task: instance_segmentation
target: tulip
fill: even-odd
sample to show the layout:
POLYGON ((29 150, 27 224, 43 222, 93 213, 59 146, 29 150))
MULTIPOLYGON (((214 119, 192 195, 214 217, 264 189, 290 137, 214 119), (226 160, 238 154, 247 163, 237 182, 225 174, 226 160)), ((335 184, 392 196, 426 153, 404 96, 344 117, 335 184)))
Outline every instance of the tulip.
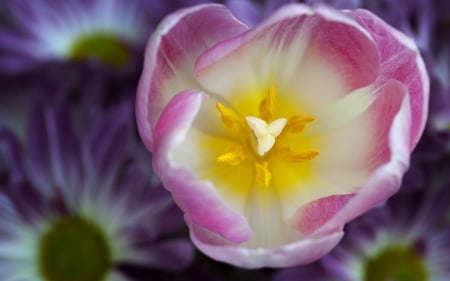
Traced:
POLYGON ((136 102, 136 113, 139 133, 146 146, 153 154, 153 164, 155 171, 184 213, 192 241, 204 253, 214 259, 245 268, 284 267, 312 262, 329 252, 342 238, 345 224, 388 198, 398 190, 402 176, 408 168, 410 154, 421 136, 427 117, 429 82, 422 59, 413 41, 365 10, 339 11, 323 5, 310 6, 297 4, 285 5, 251 30, 232 16, 225 7, 217 4, 205 4, 177 11, 163 20, 148 43, 143 71, 139 84, 136 102))

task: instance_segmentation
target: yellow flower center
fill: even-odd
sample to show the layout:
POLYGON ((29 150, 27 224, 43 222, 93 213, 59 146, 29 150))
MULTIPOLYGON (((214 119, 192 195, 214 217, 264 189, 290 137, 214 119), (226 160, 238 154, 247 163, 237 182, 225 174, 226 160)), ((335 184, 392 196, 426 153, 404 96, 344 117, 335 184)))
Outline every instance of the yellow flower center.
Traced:
POLYGON ((316 150, 298 151, 294 150, 292 146, 286 145, 285 136, 290 133, 297 134, 302 132, 307 124, 314 121, 314 117, 295 115, 288 117, 275 117, 276 97, 275 89, 272 85, 269 89, 267 96, 260 102, 259 109, 259 116, 248 116, 242 117, 233 110, 218 102, 216 106, 221 115, 222 123, 233 133, 236 141, 231 145, 227 146, 221 155, 217 156, 216 161, 220 163, 224 163, 235 166, 239 165, 246 161, 250 161, 254 166, 256 181, 263 186, 266 187, 270 185, 272 178, 272 173, 270 167, 271 160, 275 158, 279 158, 286 162, 295 163, 299 163, 313 159, 320 154, 316 150))

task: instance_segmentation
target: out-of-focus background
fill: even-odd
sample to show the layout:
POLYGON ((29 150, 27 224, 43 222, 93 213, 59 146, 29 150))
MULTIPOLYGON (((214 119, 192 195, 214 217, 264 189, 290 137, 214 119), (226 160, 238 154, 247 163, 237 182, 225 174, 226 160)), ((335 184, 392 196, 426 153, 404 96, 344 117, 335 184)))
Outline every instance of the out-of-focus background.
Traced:
MULTIPOLYGON (((413 154, 410 169, 404 179, 401 191, 388 201, 348 225, 345 238, 329 255, 310 265, 285 269, 244 270, 213 261, 193 248, 181 213, 152 171, 150 153, 145 149, 138 136, 134 116, 134 100, 143 62, 146 43, 160 20, 175 10, 192 5, 214 1, 188 0, 0 0, 0 281, 196 280, 355 281, 450 281, 450 0, 352 0, 304 1, 309 4, 324 3, 339 9, 368 9, 415 40, 425 60, 431 80, 430 115, 424 136, 413 154)), ((228 0, 219 2, 227 6, 237 17, 248 25, 253 26, 283 4, 296 1, 280 0, 228 0)))

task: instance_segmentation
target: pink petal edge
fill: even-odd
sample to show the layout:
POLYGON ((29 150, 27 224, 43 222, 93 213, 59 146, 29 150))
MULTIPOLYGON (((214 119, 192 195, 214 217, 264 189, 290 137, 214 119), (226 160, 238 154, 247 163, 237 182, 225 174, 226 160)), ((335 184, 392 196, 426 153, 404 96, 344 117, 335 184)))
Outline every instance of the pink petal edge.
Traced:
POLYGON ((412 118, 410 134, 410 140, 409 147, 411 152, 414 149, 421 136, 425 126, 428 113, 429 94, 430 84, 429 77, 426 70, 425 64, 414 41, 403 34, 380 19, 370 11, 360 9, 355 11, 348 11, 347 14, 368 30, 375 41, 381 54, 382 65, 383 69, 381 75, 381 79, 395 79, 401 82, 408 88, 412 118))
POLYGON ((334 195, 318 199, 311 202, 300 208, 294 216, 293 223, 295 228, 303 235, 307 236, 311 234, 325 223, 344 207, 355 194, 347 194, 343 195, 334 195))
POLYGON ((403 175, 408 168, 410 155, 409 148, 409 136, 411 121, 411 116, 409 100, 405 95, 399 112, 394 119, 392 127, 389 136, 389 141, 392 154, 389 162, 382 165, 373 172, 368 181, 350 201, 333 217, 326 223, 312 234, 319 235, 322 233, 327 233, 331 230, 343 225, 359 216, 390 197, 399 189, 403 175))
MULTIPOLYGON (((352 90, 356 88, 366 86, 374 81, 379 70, 379 57, 372 37, 369 32, 348 15, 330 8, 325 5, 316 5, 312 7, 301 4, 291 4, 282 7, 269 17, 253 29, 239 35, 223 41, 206 50, 198 58, 195 65, 195 70, 196 76, 200 83, 207 89, 213 92, 219 92, 217 85, 223 86, 224 82, 222 77, 221 83, 210 84, 201 77, 222 60, 228 60, 235 52, 249 44, 254 40, 268 35, 273 27, 285 21, 287 23, 277 28, 272 42, 286 41, 291 42, 289 38, 293 36, 296 30, 307 28, 317 25, 317 23, 299 24, 294 25, 288 21, 308 15, 313 23, 312 17, 316 15, 320 16, 324 21, 320 24, 326 24, 331 23, 342 24, 342 28, 346 27, 353 32, 349 36, 349 40, 353 40, 353 46, 358 53, 355 57, 351 57, 348 50, 349 46, 338 46, 341 55, 339 59, 330 51, 330 46, 334 46, 337 44, 327 44, 322 48, 311 46, 309 48, 313 47, 323 54, 329 54, 326 59, 335 61, 340 59, 346 63, 346 69, 341 75, 347 80, 354 80, 350 82, 352 90), (354 59, 364 57, 364 59, 371 69, 368 71, 360 71, 361 66, 354 59)), ((318 40, 334 40, 338 42, 337 36, 334 31, 330 31, 329 36, 322 35, 318 40)), ((347 31, 342 34, 348 34, 351 32, 347 31)), ((325 34, 328 31, 323 28, 325 34)), ((313 32, 313 36, 318 35, 313 32)), ((231 84, 228 80, 226 84, 231 84)))
POLYGON ((232 264, 241 267, 249 269, 254 269, 264 267, 286 267, 306 264, 315 261, 329 252, 337 245, 343 236, 342 227, 341 227, 321 236, 311 237, 291 243, 281 247, 267 249, 263 248, 258 248, 250 249, 243 246, 228 244, 219 239, 212 233, 188 220, 187 221, 189 226, 191 239, 198 248, 203 252, 214 259, 232 264))
POLYGON ((187 90, 177 95, 171 100, 162 113, 154 131, 154 167, 155 171, 160 177, 165 187, 171 192, 174 199, 177 204, 185 213, 187 220, 194 222, 222 236, 226 239, 235 243, 240 243, 246 241, 251 238, 251 230, 246 220, 242 215, 231 210, 219 196, 211 182, 199 180, 189 171, 180 167, 176 167, 170 160, 170 156, 174 148, 183 142, 190 127, 195 117, 199 111, 203 100, 207 98, 205 94, 191 90, 187 90))
POLYGON ((235 18, 223 5, 215 4, 204 4, 182 9, 166 17, 160 24, 148 43, 145 53, 144 66, 138 86, 135 108, 137 124, 140 136, 147 148, 152 152, 153 146, 153 129, 162 110, 169 99, 180 91, 187 89, 200 89, 193 76, 194 62, 198 55, 207 48, 219 41, 245 31, 247 27, 235 18), (171 83, 179 88, 171 92, 161 92, 163 86, 167 79, 173 79, 171 83), (173 71, 179 71, 176 75, 173 71), (192 40, 193 36, 197 40, 192 40))
POLYGON ((388 145, 391 152, 389 161, 376 169, 366 184, 348 204, 325 224, 317 230, 314 234, 326 233, 330 230, 342 225, 355 218, 392 196, 400 187, 402 178, 409 166, 410 153, 417 143, 423 131, 427 117, 429 94, 429 79, 422 59, 418 50, 413 41, 383 22, 370 12, 363 10, 358 10, 354 12, 347 12, 369 30, 380 48, 382 61, 389 70, 381 70, 384 76, 379 80, 396 79, 404 85, 406 94, 402 101, 400 109, 394 118, 389 133, 388 145), (389 66, 393 57, 401 62, 409 61, 409 64, 397 66, 396 70, 400 70, 401 74, 396 74, 389 66), (408 60, 414 58, 413 63, 408 60), (381 41, 382 39, 390 42, 381 41))

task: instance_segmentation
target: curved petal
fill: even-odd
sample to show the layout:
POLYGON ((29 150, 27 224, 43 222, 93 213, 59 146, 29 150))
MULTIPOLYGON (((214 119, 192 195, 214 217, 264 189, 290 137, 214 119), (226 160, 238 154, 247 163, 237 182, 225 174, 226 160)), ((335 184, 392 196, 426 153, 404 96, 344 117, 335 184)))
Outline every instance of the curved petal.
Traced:
POLYGON ((429 78, 426 71, 425 65, 418 49, 414 41, 388 25, 369 11, 365 10, 357 10, 346 13, 360 23, 371 35, 380 52, 381 65, 380 82, 390 79, 395 79, 401 82, 407 87, 410 96, 411 118, 412 118, 411 125, 409 147, 411 151, 417 143, 421 135, 425 125, 427 116, 429 95, 429 78))
POLYGON ((200 92, 192 91, 188 90, 176 95, 167 105, 161 115, 155 128, 154 135, 154 167, 155 171, 160 177, 165 186, 172 194, 176 202, 185 213, 187 219, 212 231, 230 241, 237 243, 243 242, 251 238, 251 230, 243 216, 231 210, 220 197, 212 183, 207 181, 201 181, 189 171, 176 165, 173 160, 173 154, 176 147, 182 143, 195 117, 198 113, 202 104, 205 95, 200 92))
MULTIPOLYGON (((389 161, 391 153, 391 148, 389 145, 389 134, 394 118, 399 112, 403 100, 407 95, 406 88, 400 82, 393 80, 389 80, 383 85, 378 85, 379 88, 371 90, 367 95, 372 99, 369 102, 356 104, 356 109, 358 106, 364 108, 364 112, 349 122, 343 124, 336 130, 330 130, 324 134, 322 141, 321 156, 317 161, 317 168, 323 177, 327 178, 330 182, 337 185, 341 185, 340 190, 346 185, 350 188, 359 187, 365 183, 372 172, 381 165, 389 161)), ((322 123, 332 123, 331 127, 347 114, 351 114, 352 109, 344 107, 340 109, 342 113, 335 113, 336 118, 332 116, 322 123)), ((316 124, 312 124, 311 128, 316 124)))
MULTIPOLYGON (((254 101, 261 100, 271 85, 275 85, 280 94, 289 95, 288 100, 296 100, 298 104, 305 103, 304 108, 319 108, 358 88, 366 86, 375 81, 380 67, 378 51, 369 33, 347 15, 322 5, 311 7, 294 3, 281 8, 272 16, 252 30, 241 35, 219 43, 202 53, 195 65, 196 77, 203 87, 229 101, 238 109, 243 97, 254 101)), ((251 103, 245 103, 246 108, 251 103)))
POLYGON ((136 114, 139 131, 142 139, 148 148, 152 150, 152 131, 162 110, 171 98, 181 90, 190 89, 201 89, 193 75, 194 62, 200 53, 217 42, 245 31, 247 28, 230 14, 225 7, 215 4, 205 4, 183 9, 165 18, 160 25, 149 42, 146 50, 144 68, 139 83, 136 102, 136 114))
POLYGON ((372 141, 372 149, 371 154, 368 160, 369 171, 373 172, 377 168, 391 160, 391 156, 395 148, 391 145, 389 136, 390 136, 394 120, 397 115, 401 113, 401 108, 405 98, 408 98, 408 90, 405 85, 396 80, 390 79, 383 85, 377 90, 376 99, 366 113, 364 117, 369 120, 372 130, 370 137, 372 141))
POLYGON ((380 51, 381 63, 381 75, 376 84, 387 83, 383 94, 373 106, 371 111, 376 113, 374 123, 378 125, 373 135, 376 141, 378 154, 373 156, 373 167, 379 166, 374 171, 366 184, 348 204, 321 228, 316 232, 327 231, 345 223, 385 200, 398 190, 403 175, 409 164, 409 154, 416 144, 423 131, 427 115, 429 80, 425 70, 424 64, 417 49, 412 41, 380 20, 368 11, 360 10, 348 13, 366 27, 373 37, 380 51), (399 108, 396 114, 395 106, 399 108))
POLYGON ((239 247, 239 245, 228 243, 207 230, 189 221, 191 239, 197 247, 209 256, 217 260, 222 261, 238 266, 251 269, 265 267, 287 267, 309 263, 323 256, 336 246, 341 239, 343 235, 341 228, 335 230, 322 236, 306 238, 284 246, 275 248, 255 248, 239 247))
POLYGON ((402 177, 408 167, 410 154, 409 147, 410 141, 409 137, 411 122, 411 116, 409 100, 405 94, 400 108, 393 120, 392 126, 389 133, 389 146, 391 155, 388 162, 378 167, 371 175, 367 182, 359 191, 345 206, 345 207, 314 233, 316 235, 327 232, 345 224, 388 198, 399 189, 402 177))
POLYGON ((319 155, 314 161, 310 168, 294 165, 286 166, 283 161, 273 161, 272 170, 278 175, 273 181, 283 202, 284 218, 295 220, 299 211, 305 209, 310 203, 330 196, 344 195, 354 193, 364 186, 375 169, 390 161, 391 149, 389 142, 389 134, 393 120, 399 112, 403 99, 407 96, 406 89, 400 82, 391 79, 385 84, 376 89, 368 87, 349 94, 333 105, 323 110, 325 115, 320 114, 316 115, 317 119, 305 129, 305 134, 311 134, 311 141, 307 142, 300 140, 296 141, 297 136, 293 134, 290 143, 295 143, 294 150, 300 150, 317 149, 319 155))
POLYGON ((318 199, 313 201, 299 209, 294 222, 297 228, 302 234, 307 235, 312 233, 326 222, 345 206, 348 202, 355 194, 347 194, 345 195, 334 195, 318 199))

